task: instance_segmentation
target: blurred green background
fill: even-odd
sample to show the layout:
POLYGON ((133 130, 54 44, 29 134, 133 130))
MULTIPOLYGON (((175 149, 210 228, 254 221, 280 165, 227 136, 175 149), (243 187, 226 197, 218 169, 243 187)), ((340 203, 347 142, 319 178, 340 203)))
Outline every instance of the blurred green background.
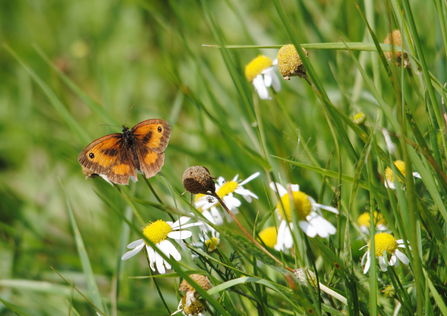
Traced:
MULTIPOLYGON (((67 200, 74 213, 102 296, 112 314, 118 310, 120 315, 165 315, 166 311, 157 296, 153 283, 146 279, 136 280, 127 277, 148 274, 144 256, 129 261, 118 270, 121 255, 120 240, 134 240, 119 218, 103 202, 94 191, 101 192, 123 213, 127 205, 116 189, 100 179, 85 180, 77 159, 79 152, 91 141, 109 133, 120 132, 132 105, 128 127, 148 118, 161 118, 171 122, 172 134, 162 172, 165 178, 156 176, 150 181, 165 203, 176 206, 164 179, 178 192, 182 192, 181 178, 184 170, 191 165, 207 166, 213 175, 231 179, 238 173, 242 180, 264 167, 244 151, 187 96, 193 95, 208 107, 214 117, 252 149, 257 150, 254 132, 241 104, 241 99, 219 50, 201 45, 218 43, 200 1, 59 1, 51 0, 1 1, 0 16, 1 33, 0 70, 0 283, 0 298, 31 315, 68 315, 69 305, 73 305, 81 315, 93 315, 93 308, 49 267, 54 268, 83 292, 88 293, 67 212, 67 200), (103 108, 103 112, 91 110, 96 101, 103 108), (119 299, 114 298, 119 287, 119 299), (99 125, 114 124, 119 127, 99 125)), ((294 128, 285 123, 276 100, 262 102, 254 94, 254 101, 266 130, 265 141, 271 154, 310 163, 301 145, 306 144, 318 163, 324 168, 334 148, 332 138, 315 94, 304 80, 285 82, 278 97, 301 132, 299 139, 294 128)), ((370 41, 365 34, 365 27, 352 1, 283 1, 286 12, 300 39, 305 43, 339 42, 341 38, 349 42, 370 41)), ((265 1, 229 1, 209 1, 210 9, 226 43, 237 45, 280 45, 291 43, 272 3, 265 1)), ((362 109, 373 123, 378 118, 375 99, 363 87, 357 70, 346 51, 311 50, 309 57, 332 102, 349 116, 362 109)), ((436 11, 424 1, 417 1, 413 6, 430 69, 442 83, 446 75, 440 32, 432 23, 436 11)), ((281 173, 284 182, 299 183, 314 198, 320 194, 321 176, 269 158, 275 173, 281 173)), ((266 212, 269 208, 267 178, 265 173, 247 186, 261 198, 246 207, 246 218, 253 220, 257 211, 266 212)), ((381 42, 389 31, 384 2, 367 1, 360 5, 369 12, 378 37, 381 42)), ((244 66, 261 52, 274 60, 277 49, 243 49, 229 51, 240 77, 244 78, 244 66)), ((165 298, 173 312, 178 302, 175 281, 169 279, 160 281, 165 298)), ((124 189, 138 197, 155 201, 141 177, 139 182, 124 189)), ((169 217, 157 209, 137 205, 145 221, 169 217)), ((360 194, 354 213, 360 214, 368 204, 360 194)), ((363 64, 370 73, 372 68, 371 53, 365 53, 363 64)), ((384 100, 393 100, 392 90, 383 91, 384 100)), ((411 104, 415 111, 425 113, 423 104, 411 104)), ((0 315, 14 315, 0 303, 0 315)), ((346 161, 346 172, 353 172, 352 162, 346 161)), ((332 192, 327 192, 323 202, 330 203, 332 192)), ((246 82, 247 94, 253 95, 253 87, 246 82)), ((406 91, 410 99, 415 92, 406 91)))

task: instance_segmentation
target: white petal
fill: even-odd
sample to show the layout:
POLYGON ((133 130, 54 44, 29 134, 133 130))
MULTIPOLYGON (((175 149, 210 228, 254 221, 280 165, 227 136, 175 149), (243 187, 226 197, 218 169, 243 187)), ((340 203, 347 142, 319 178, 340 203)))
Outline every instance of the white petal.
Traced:
POLYGON ((214 219, 215 224, 218 225, 223 225, 223 218, 220 211, 215 207, 211 208, 211 213, 214 219))
POLYGON ((422 179, 422 178, 418 172, 413 172, 413 177, 422 179))
POLYGON ((385 179, 384 185, 385 183, 385 187, 395 190, 396 190, 396 186, 395 186, 394 182, 393 182, 386 180, 385 179))
POLYGON ((142 250, 145 244, 143 243, 134 248, 134 249, 127 252, 122 256, 121 260, 126 260, 132 257, 141 251, 142 250))
POLYGON ((336 214, 340 214, 339 213, 338 209, 337 209, 333 207, 320 204, 316 203, 315 206, 320 207, 318 208, 324 209, 328 211, 332 212, 336 214))
POLYGON ((171 226, 173 230, 177 229, 184 226, 191 218, 186 216, 184 216, 182 217, 173 224, 171 226))
POLYGON ((144 240, 143 239, 140 239, 136 240, 127 245, 128 250, 129 249, 132 249, 141 244, 144 244, 144 240))
POLYGON ((288 249, 292 248, 293 244, 293 237, 291 232, 291 228, 293 231, 293 225, 294 224, 290 223, 290 228, 286 225, 284 232, 284 245, 286 249, 288 249))
POLYGON ((254 78, 253 82, 252 82, 255 88, 255 89, 259 95, 260 99, 265 100, 270 99, 268 91, 266 86, 265 85, 262 75, 259 75, 254 78))
POLYGON ((165 274, 166 271, 164 265, 164 260, 156 251, 155 255, 156 259, 156 267, 159 273, 161 274, 165 274))
MULTIPOLYGON (((364 255, 368 254, 367 255, 367 259, 364 269, 363 273, 366 274, 368 271, 370 267, 371 263, 371 257, 369 251, 364 255)), ((362 260, 363 262, 363 259, 362 260)))
POLYGON ((329 222, 323 217, 319 215, 316 213, 314 213, 315 215, 309 219, 309 215, 307 218, 309 223, 317 232, 319 236, 323 238, 327 238, 330 235, 334 235, 336 232, 336 228, 329 222))
POLYGON ((233 197, 232 193, 229 194, 229 195, 223 198, 224 202, 230 210, 232 210, 241 206, 241 203, 239 199, 233 197))
POLYGON ((273 89, 277 92, 281 91, 281 82, 279 78, 276 74, 277 73, 273 73, 272 76, 273 81, 272 83, 273 89))
POLYGON ((152 247, 148 246, 146 246, 146 248, 150 264, 151 269, 154 271, 157 271, 155 270, 155 266, 156 258, 155 251, 152 247))
MULTIPOLYGON (((225 185, 226 180, 221 176, 217 179, 217 182, 220 190, 220 188, 224 183, 225 185)), ((217 187, 216 190, 217 191, 218 191, 217 187)))
MULTIPOLYGON (((361 261, 361 265, 365 265, 364 264, 366 258, 369 254, 369 250, 367 251, 366 251, 364 255, 362 257, 361 261)), ((365 248, 363 247, 361 248, 359 249, 361 249, 365 248)))
POLYGON ((162 241, 159 245, 159 249, 161 249, 164 254, 168 257, 172 257, 173 259, 177 261, 181 260, 181 255, 180 253, 170 241, 166 240, 164 241, 162 241))
POLYGON ((392 255, 391 256, 389 263, 390 266, 394 266, 398 260, 397 258, 394 254, 392 255))
POLYGON ((249 182, 254 179, 260 175, 260 172, 257 172, 255 173, 243 181, 239 184, 241 186, 249 182))
POLYGON ((395 250, 395 254, 399 259, 400 261, 406 265, 408 265, 410 261, 408 257, 402 252, 397 249, 395 250))
POLYGON ((312 238, 314 238, 317 234, 317 232, 314 227, 313 227, 306 221, 299 221, 299 225, 301 229, 305 232, 306 235, 312 238))
POLYGON ((180 240, 186 239, 192 236, 192 232, 191 232, 187 230, 182 230, 180 231, 173 231, 168 234, 168 237, 173 239, 180 240))
POLYGON ((380 256, 379 259, 379 264, 382 271, 387 271, 387 265, 383 256, 380 256))
POLYGON ((266 87, 270 87, 272 84, 273 79, 272 78, 271 72, 266 72, 264 75, 264 83, 266 87))
POLYGON ((272 182, 271 181, 270 186, 274 191, 279 193, 280 197, 281 197, 287 193, 287 191, 281 184, 272 182), (278 192, 277 190, 278 188, 278 192))
POLYGON ((290 187, 292 192, 298 192, 299 190, 299 185, 297 184, 291 184, 290 187))
POLYGON ((277 242, 273 249, 276 249, 278 251, 284 250, 284 239, 285 229, 287 224, 285 220, 282 220, 278 229, 277 242))

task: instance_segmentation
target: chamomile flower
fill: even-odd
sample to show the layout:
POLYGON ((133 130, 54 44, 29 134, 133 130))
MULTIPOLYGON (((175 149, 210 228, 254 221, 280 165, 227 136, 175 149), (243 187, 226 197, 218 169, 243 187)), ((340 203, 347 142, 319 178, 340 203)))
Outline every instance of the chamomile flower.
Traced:
POLYGON ((271 99, 267 88, 273 85, 273 89, 278 93, 281 89, 281 84, 279 79, 275 72, 273 65, 277 65, 277 60, 273 61, 269 58, 263 55, 259 55, 248 64, 246 65, 245 72, 246 77, 248 81, 252 83, 260 98, 264 100, 271 99))
POLYGON ((267 247, 274 248, 274 247, 277 243, 277 231, 276 227, 272 226, 270 227, 268 227, 259 232, 259 238, 267 247))
MULTIPOLYGON (((240 200, 234 197, 233 193, 236 193, 244 197, 246 201, 251 202, 253 198, 259 199, 256 195, 242 186, 259 176, 259 171, 249 177, 245 180, 239 183, 237 174, 231 181, 227 181, 222 177, 218 178, 216 186, 216 194, 223 200, 226 205, 234 214, 239 213, 237 209, 241 204, 240 200)), ((217 199, 208 195, 196 195, 195 207, 202 210, 202 214, 208 218, 204 212, 209 209, 216 225, 223 225, 223 220, 222 213, 217 210, 219 203, 217 199)), ((232 218, 225 212, 225 216, 228 222, 232 222, 232 218)))
MULTIPOLYGON (((406 248, 402 239, 396 240, 391 234, 382 232, 374 235, 375 251, 375 256, 379 258, 379 264, 382 271, 387 271, 387 266, 399 266, 399 260, 404 264, 408 265, 409 261, 408 257, 402 252, 397 248, 406 248), (389 261, 388 256, 390 256, 389 261)), ((361 264, 364 265, 364 275, 368 272, 371 264, 370 243, 361 248, 369 247, 367 251, 362 257, 361 264), (364 263, 366 258, 366 264, 364 263)))
MULTIPOLYGON (((384 180, 385 187, 395 190, 396 188, 395 180, 393 170, 389 167, 388 166, 385 170, 385 182, 384 180)), ((399 171, 400 171, 403 176, 405 176, 405 164, 402 160, 398 160, 394 162, 394 164, 399 171)), ((420 174, 417 172, 413 172, 413 177, 420 178, 421 178, 420 174)), ((398 182, 402 183, 403 185, 404 181, 400 176, 397 176, 398 182)))
MULTIPOLYGON (((195 226, 202 225, 202 223, 192 223, 185 225, 190 219, 189 217, 182 217, 174 223, 168 221, 158 220, 147 225, 143 230, 144 236, 154 243, 158 249, 162 251, 167 257, 171 256, 174 260, 179 261, 181 260, 181 254, 167 238, 170 238, 179 241, 188 238, 192 236, 192 232, 183 229, 195 226)), ((158 270, 159 274, 164 274, 166 270, 171 268, 171 265, 161 257, 159 253, 154 250, 151 246, 145 243, 144 239, 139 239, 134 241, 127 246, 128 249, 133 249, 124 254, 121 259, 126 260, 132 257, 141 251, 145 246, 150 264, 151 269, 154 271, 158 270)))
MULTIPOLYGON (((361 232, 366 234, 369 233, 370 223, 370 217, 371 217, 369 212, 365 212, 358 217, 358 224, 360 228, 361 232)), ((381 231, 385 230, 387 229, 386 225, 386 221, 382 215, 375 211, 374 212, 374 220, 376 228, 376 230, 381 231)))
POLYGON ((200 234, 199 235, 200 242, 196 242, 192 244, 194 246, 199 248, 203 248, 206 252, 211 253, 215 251, 219 245, 220 243, 220 233, 215 230, 209 231, 211 232, 204 231, 200 234))
POLYGON ((311 197, 299 190, 299 185, 295 184, 290 186, 293 196, 290 198, 287 190, 281 184, 270 182, 270 187, 276 192, 277 188, 281 199, 278 203, 276 209, 281 219, 282 219, 278 231, 278 238, 277 243, 274 248, 277 250, 282 250, 291 248, 293 244, 292 234, 290 229, 294 229, 292 221, 292 209, 290 204, 292 199, 294 206, 294 210, 297 216, 299 226, 305 233, 307 235, 312 238, 318 234, 321 237, 325 238, 336 233, 336 228, 321 215, 321 208, 332 212, 338 214, 338 210, 334 207, 322 205, 318 203, 311 197))
POLYGON ((207 316, 211 315, 207 312, 205 307, 200 300, 191 300, 189 296, 187 295, 182 297, 178 306, 178 308, 171 316, 176 314, 180 312, 182 312, 183 315, 188 316, 207 316))
MULTIPOLYGON (((172 314, 173 315, 181 311, 182 311, 183 315, 190 316, 204 316, 209 314, 206 310, 205 306, 199 298, 198 300, 199 294, 196 289, 192 286, 185 280, 180 283, 179 291, 187 293, 186 294, 179 303, 177 311, 172 314)), ((192 274, 188 276, 195 281, 201 288, 207 291, 213 287, 208 277, 203 275, 197 274, 192 274)))

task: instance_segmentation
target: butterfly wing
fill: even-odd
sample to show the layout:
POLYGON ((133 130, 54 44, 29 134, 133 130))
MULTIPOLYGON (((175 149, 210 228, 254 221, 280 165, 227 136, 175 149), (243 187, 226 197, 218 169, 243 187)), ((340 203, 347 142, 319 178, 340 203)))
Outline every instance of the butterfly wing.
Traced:
POLYGON ((91 143, 79 154, 78 159, 83 168, 83 171, 87 178, 92 177, 100 176, 110 183, 112 182, 123 185, 127 185, 131 176, 137 179, 136 169, 129 149, 126 145, 121 133, 115 133, 99 138, 91 143))
POLYGON ((139 168, 146 178, 149 178, 157 174, 161 169, 164 163, 164 150, 166 149, 171 133, 171 127, 167 121, 160 119, 151 119, 139 123, 132 128, 132 132, 135 142, 135 149, 139 162, 139 168))

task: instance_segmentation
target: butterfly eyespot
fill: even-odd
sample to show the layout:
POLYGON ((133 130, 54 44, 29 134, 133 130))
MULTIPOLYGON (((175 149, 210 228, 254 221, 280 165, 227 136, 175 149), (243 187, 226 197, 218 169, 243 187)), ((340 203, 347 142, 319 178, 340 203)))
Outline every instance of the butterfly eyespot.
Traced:
POLYGON ((94 153, 90 153, 89 156, 92 160, 95 156, 94 153))
POLYGON ((158 132, 161 133, 162 131, 162 127, 160 126, 158 126, 158 132))

